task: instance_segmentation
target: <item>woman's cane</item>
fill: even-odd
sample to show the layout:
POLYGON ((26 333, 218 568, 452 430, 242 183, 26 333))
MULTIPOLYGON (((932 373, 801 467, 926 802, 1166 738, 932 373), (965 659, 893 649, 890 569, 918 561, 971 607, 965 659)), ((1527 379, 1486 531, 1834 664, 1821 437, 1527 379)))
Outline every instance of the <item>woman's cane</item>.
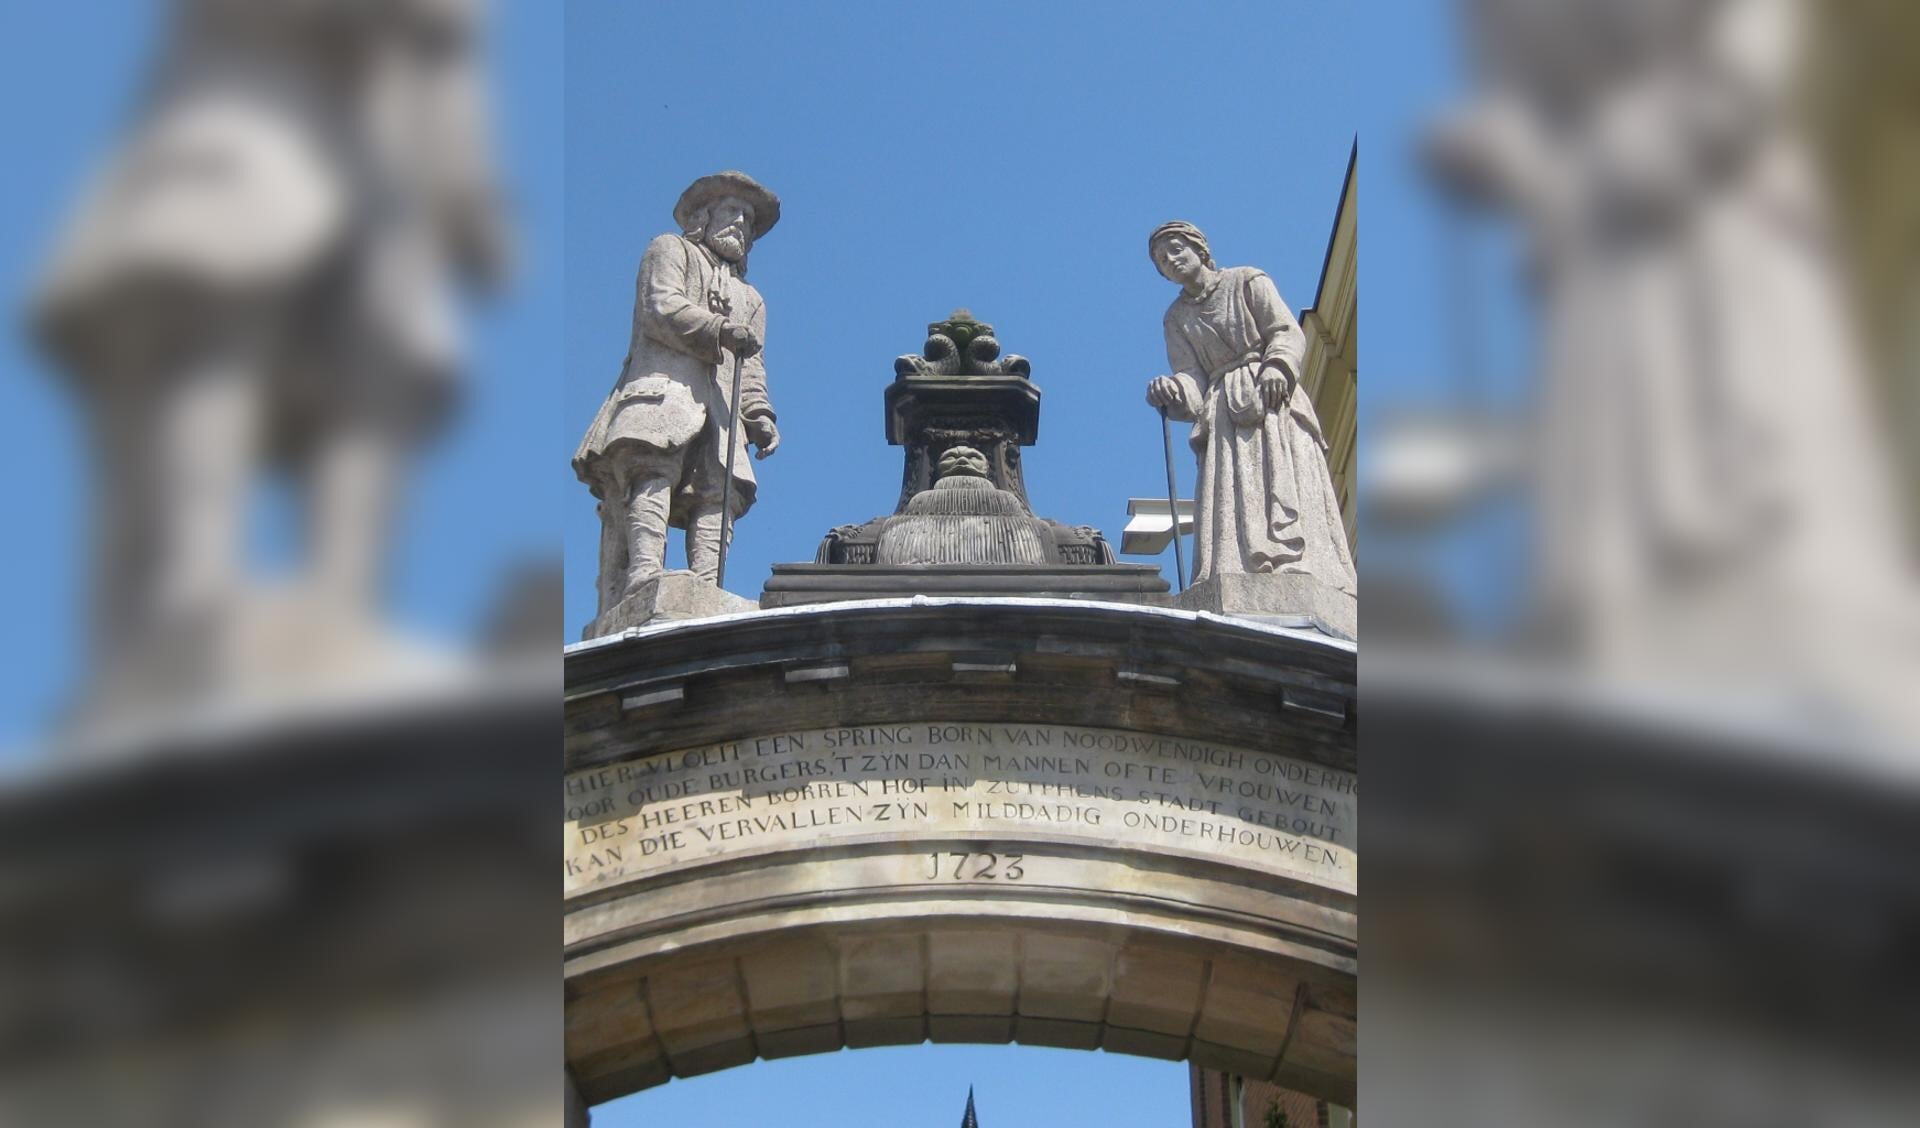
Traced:
POLYGON ((737 347, 733 352, 733 368, 729 403, 731 415, 728 431, 728 440, 722 500, 722 517, 716 574, 716 587, 723 587, 732 522, 731 503, 734 470, 737 452, 737 434, 741 412, 739 404, 742 374, 742 359, 737 347))
POLYGON ((1165 459, 1169 505, 1173 544, 1176 560, 1176 577, 1181 592, 1185 591, 1185 571, 1180 537, 1177 489, 1172 451, 1170 426, 1166 406, 1161 406, 1158 411, 1162 420, 1163 448, 1165 459))

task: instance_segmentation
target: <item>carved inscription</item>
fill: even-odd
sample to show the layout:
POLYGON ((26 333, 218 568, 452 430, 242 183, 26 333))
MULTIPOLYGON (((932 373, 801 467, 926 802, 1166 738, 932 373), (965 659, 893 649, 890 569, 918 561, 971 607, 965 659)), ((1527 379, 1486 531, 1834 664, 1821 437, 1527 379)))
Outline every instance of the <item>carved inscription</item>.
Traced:
POLYGON ((948 879, 959 881, 988 881, 992 880, 1021 881, 1025 876, 1025 855, 1017 853, 1003 854, 980 852, 933 852, 928 855, 929 867, 924 876, 929 881, 948 879))
POLYGON ((570 893, 707 860, 802 849, 827 842, 892 841, 908 844, 942 836, 979 839, 977 853, 922 850, 923 881, 1019 881, 1026 877, 1025 857, 1000 841, 1075 841, 1216 855, 1222 860, 1352 891, 1357 888, 1357 776, 1280 755, 1199 741, 1110 729, 999 723, 918 723, 775 733, 649 757, 574 773, 564 780, 564 887, 570 893))

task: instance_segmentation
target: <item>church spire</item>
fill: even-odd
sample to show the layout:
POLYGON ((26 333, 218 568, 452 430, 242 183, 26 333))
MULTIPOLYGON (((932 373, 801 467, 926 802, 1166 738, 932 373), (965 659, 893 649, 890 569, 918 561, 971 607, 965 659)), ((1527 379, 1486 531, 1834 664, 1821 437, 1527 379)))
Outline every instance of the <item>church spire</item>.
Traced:
POLYGON ((970 1084, 967 1102, 961 1128, 979 1128, 975 1110, 973 1089, 970 1084))

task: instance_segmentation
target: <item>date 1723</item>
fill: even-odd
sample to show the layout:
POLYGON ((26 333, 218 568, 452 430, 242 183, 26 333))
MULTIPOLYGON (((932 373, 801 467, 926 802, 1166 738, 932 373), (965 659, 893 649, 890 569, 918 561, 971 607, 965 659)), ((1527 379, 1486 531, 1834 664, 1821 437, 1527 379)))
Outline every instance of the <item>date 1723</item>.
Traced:
POLYGON ((992 881, 1022 881, 1026 875, 1023 854, 1000 854, 984 852, 936 852, 929 854, 929 867, 923 876, 926 881, 948 880, 965 881, 985 880, 992 881))

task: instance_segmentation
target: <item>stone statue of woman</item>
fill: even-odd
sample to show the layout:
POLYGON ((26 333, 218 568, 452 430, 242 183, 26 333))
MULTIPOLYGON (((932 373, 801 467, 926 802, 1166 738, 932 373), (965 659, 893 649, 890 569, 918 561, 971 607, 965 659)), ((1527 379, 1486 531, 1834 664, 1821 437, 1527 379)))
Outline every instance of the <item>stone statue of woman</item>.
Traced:
MULTIPOLYGON (((1821 160, 1802 123, 1807 6, 1799 0, 1712 0, 1632 5, 1600 0, 1479 0, 1468 30, 1482 40, 1480 88, 1432 127, 1427 154, 1437 180, 1460 199, 1514 217, 1528 240, 1529 278, 1540 298, 1543 371, 1537 422, 1538 619, 1573 652, 1615 671, 1746 669, 1768 678, 1840 655, 1839 683, 1864 684, 1860 670, 1891 671, 1898 664, 1864 657, 1858 638, 1913 636, 1913 581, 1865 358, 1855 334, 1821 160)), ((1902 671, 1888 697, 1909 709, 1912 676, 1902 671)))
POLYGON ((1307 574, 1335 591, 1357 596, 1356 575, 1326 457, 1327 446, 1309 396, 1297 391, 1306 342, 1303 332, 1267 274, 1252 267, 1218 268, 1200 229, 1177 220, 1157 227, 1148 240, 1151 258, 1162 275, 1182 287, 1163 319, 1170 373, 1151 380, 1146 400, 1172 418, 1194 423, 1190 441, 1200 464, 1196 500, 1194 585, 1233 572, 1307 574))

